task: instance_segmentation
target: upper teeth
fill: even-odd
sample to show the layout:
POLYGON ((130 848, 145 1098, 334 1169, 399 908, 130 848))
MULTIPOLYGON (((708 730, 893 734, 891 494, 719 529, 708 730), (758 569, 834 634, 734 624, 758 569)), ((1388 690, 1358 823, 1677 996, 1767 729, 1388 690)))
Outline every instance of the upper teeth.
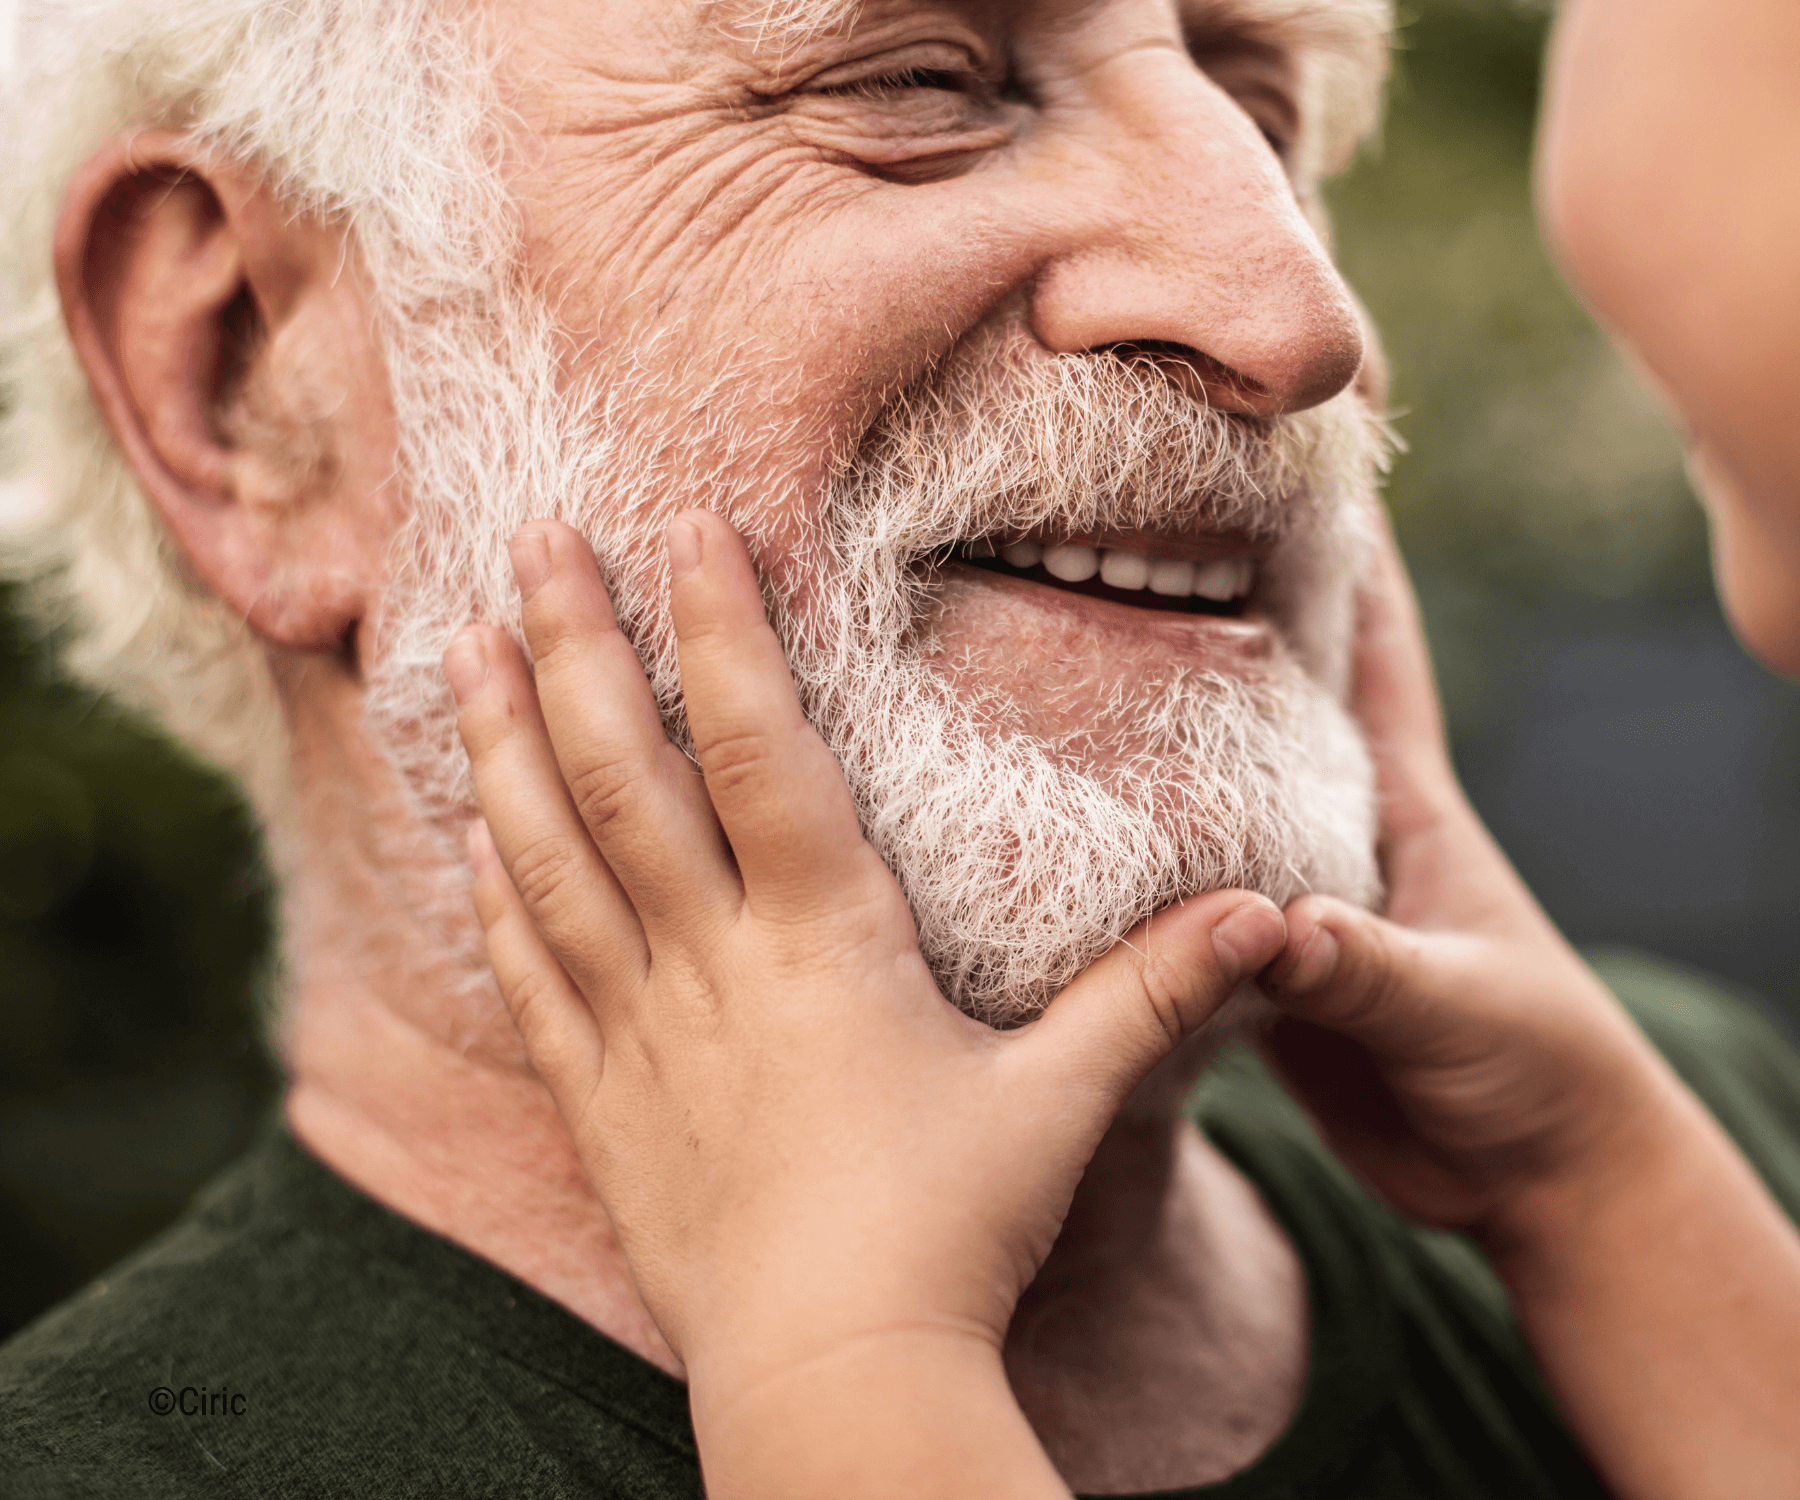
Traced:
POLYGON ((1249 594, 1256 567, 1249 558, 1221 559, 1198 564, 1180 559, 1153 557, 1134 552, 1077 545, 1045 547, 1029 540, 1010 543, 999 554, 1012 566, 1024 570, 1040 564, 1054 577, 1070 584, 1089 580, 1097 574, 1106 585, 1123 590, 1148 589, 1155 594, 1174 597, 1200 596, 1221 603, 1249 594))

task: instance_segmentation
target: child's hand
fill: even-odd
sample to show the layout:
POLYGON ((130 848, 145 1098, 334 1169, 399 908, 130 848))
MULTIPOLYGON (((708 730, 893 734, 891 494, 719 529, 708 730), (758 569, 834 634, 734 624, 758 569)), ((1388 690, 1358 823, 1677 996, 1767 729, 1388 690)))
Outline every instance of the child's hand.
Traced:
POLYGON ((1386 919, 1314 897, 1290 905, 1288 945, 1261 984, 1286 1013, 1267 1040, 1276 1065, 1346 1161, 1402 1211, 1430 1223, 1475 1232, 1505 1279, 1524 1328, 1580 1440, 1616 1494, 1639 1497, 1800 1495, 1800 1238, 1736 1149, 1544 916, 1466 802, 1450 765, 1412 592, 1389 538, 1366 599, 1359 649, 1358 710, 1378 765, 1389 903, 1386 919))
MULTIPOLYGON (((804 718, 742 542, 721 519, 693 511, 670 528, 674 621, 699 770, 667 740, 637 656, 618 630, 589 546, 570 528, 534 522, 513 546, 537 682, 502 631, 470 629, 446 656, 486 822, 473 833, 477 903, 502 993, 617 1228, 648 1309, 688 1369, 703 1446, 718 1454, 731 1409, 811 1372, 849 1369, 880 1348, 906 1346, 912 1370, 976 1360, 1007 1396, 998 1354, 1016 1301, 1050 1249, 1083 1169, 1128 1092, 1281 949, 1283 921, 1271 903, 1243 892, 1213 893, 1158 914, 1090 968, 1034 1023, 1002 1035, 947 1005, 922 960, 904 896, 861 832, 840 768, 804 718)), ((1050 1472, 1012 1465, 1013 1480, 1050 1472)))
POLYGON ((1651 1149, 1679 1086, 1610 994, 1549 922, 1464 798, 1449 758, 1417 611, 1402 565, 1384 526, 1382 544, 1361 604, 1355 707, 1377 764, 1382 820, 1382 861, 1390 893, 1385 919, 1336 901, 1308 897, 1289 905, 1287 946, 1261 984, 1290 1018, 1270 1032, 1267 1051, 1341 1156, 1397 1207, 1424 1222, 1505 1239, 1519 1231, 1540 1190, 1573 1172, 1612 1171, 1622 1153, 1651 1149))

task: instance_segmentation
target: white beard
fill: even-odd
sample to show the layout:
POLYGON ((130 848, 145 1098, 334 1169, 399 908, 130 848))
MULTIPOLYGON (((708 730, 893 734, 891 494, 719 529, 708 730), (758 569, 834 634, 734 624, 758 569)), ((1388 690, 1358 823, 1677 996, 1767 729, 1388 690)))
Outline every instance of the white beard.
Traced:
MULTIPOLYGON (((439 661, 449 637, 472 617, 518 626, 506 542, 531 517, 562 518, 594 540, 625 631, 639 648, 674 738, 687 742, 660 537, 674 510, 697 503, 726 514, 758 548, 770 515, 810 515, 801 539, 785 536, 766 591, 808 714, 840 760, 868 836, 909 898, 924 955, 949 1000, 990 1024, 1018 1025, 1144 916, 1191 892, 1243 885, 1283 902, 1308 889, 1367 903, 1377 896, 1371 771, 1361 739, 1340 703, 1361 545, 1355 518, 1382 455, 1380 434, 1348 397, 1265 429, 1205 411, 1148 364, 1099 355, 1023 361, 967 349, 888 408, 816 506, 777 486, 746 500, 730 476, 758 472, 742 414, 753 383, 719 376, 684 404, 640 372, 579 400, 557 395, 554 345, 542 320, 516 319, 503 342, 488 328, 440 329, 393 359, 414 511, 403 533, 371 680, 371 721, 420 804, 421 824, 444 832, 474 810, 439 661), (1259 682, 1175 671, 1162 683, 1113 691, 1082 744, 1049 744, 1024 727, 1031 705, 955 683, 935 657, 932 623, 934 560, 951 540, 1055 524, 1069 531, 1182 523, 1239 525, 1281 540, 1268 605, 1284 644, 1259 682)), ((462 871, 446 837, 441 862, 462 871)))
POLYGON ((1349 400, 1262 432, 1196 405, 1151 364, 1095 355, 1048 360, 970 349, 888 410, 840 476, 826 509, 831 580, 783 630, 805 705, 843 766, 867 835, 907 892, 925 956, 948 997, 972 1015, 1003 1027, 1031 1019, 1071 979, 1146 916, 1186 894, 1236 885, 1284 902, 1309 889, 1368 903, 1377 895, 1371 766, 1360 736, 1333 692, 1284 647, 1258 682, 1174 668, 1156 682, 1096 688, 1094 720, 1078 735, 1051 744, 1028 728, 1034 704, 951 680, 935 650, 929 558, 954 539, 1059 527, 1071 532, 1187 523, 1278 536, 1286 575, 1306 596, 1270 599, 1285 636, 1317 647, 1321 668, 1341 676, 1362 549, 1356 502, 1381 454, 1379 432, 1349 400))
POLYGON ((1036 1015, 1057 991, 1143 918, 1187 893, 1227 887, 1255 888, 1281 903, 1309 889, 1367 902, 1376 893, 1367 755, 1342 709, 1310 682, 1260 696, 1227 677, 1190 677, 1147 695, 1144 711, 1169 725, 1165 753, 1099 775, 1066 762, 1026 734, 996 731, 944 688, 924 654, 899 649, 872 663, 868 679, 842 689, 810 694, 811 708, 843 766, 869 839, 901 882, 914 914, 923 953, 947 996, 971 1014, 997 1025, 1015 1025, 1036 1015))

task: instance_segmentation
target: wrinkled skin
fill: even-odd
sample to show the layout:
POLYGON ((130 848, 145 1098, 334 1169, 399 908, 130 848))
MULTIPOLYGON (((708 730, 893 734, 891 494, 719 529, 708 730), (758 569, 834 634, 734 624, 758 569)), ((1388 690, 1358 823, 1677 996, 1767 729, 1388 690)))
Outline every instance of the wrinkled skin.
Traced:
MULTIPOLYGON (((526 125, 518 182, 532 264, 574 336, 590 338, 601 366, 621 349, 652 350, 672 408, 726 371, 728 389, 756 393, 750 420, 779 434, 756 448, 755 488, 789 506, 809 503, 828 455, 860 433, 878 405, 959 343, 994 337, 1026 353, 1072 353, 1150 341, 1178 347, 1169 375, 1224 410, 1266 415, 1303 409, 1339 392, 1358 371, 1363 347, 1358 320, 1270 140, 1291 141, 1298 127, 1296 59, 1277 42, 1234 26, 1231 6, 1176 7, 1153 0, 1001 6, 892 3, 867 4, 852 34, 823 36, 777 57, 692 24, 685 7, 587 8, 525 3, 510 16, 524 44, 508 63, 526 125), (901 87, 880 80, 928 69, 950 87, 901 87), (1213 75, 1188 53, 1189 32, 1213 75)), ((1046 595, 1027 608, 979 576, 963 580, 936 626, 947 656, 980 658, 984 683, 1027 702, 1049 700, 1040 675, 1078 654, 1094 664, 1083 683, 1059 685, 1062 703, 1098 707, 1113 686, 1207 651, 1208 633, 1172 616, 1093 611, 1071 620, 1065 599, 1046 595)), ((781 547, 782 520, 763 514, 761 564, 804 596, 781 547)), ((1067 727, 1046 701, 1032 729, 1051 735, 1067 727)))
MULTIPOLYGON (((1270 417, 1325 402, 1358 374, 1363 346, 1356 312, 1308 218, 1311 188, 1289 164, 1301 119, 1295 37, 1254 21, 1249 0, 1038 0, 1002 5, 870 0, 854 26, 772 53, 697 0, 535 0, 492 7, 519 127, 510 164, 532 280, 553 299, 569 338, 571 379, 622 363, 649 370, 668 412, 716 379, 731 396, 709 415, 751 437, 739 485, 762 500, 756 562, 803 597, 804 565, 789 544, 828 464, 887 397, 961 342, 994 337, 1027 357, 1153 344, 1170 379, 1225 412, 1270 417)), ((65 315, 102 410, 191 569, 265 640, 289 725, 303 818, 284 853, 293 939, 289 1119, 314 1152, 378 1199, 518 1274, 646 1358, 680 1368, 644 1309, 563 1123, 499 1006, 476 1007, 443 939, 394 854, 414 832, 361 712, 389 545, 406 507, 391 476, 396 432, 355 255, 340 228, 294 221, 253 172, 186 154, 179 135, 134 131, 84 166, 66 195, 56 251, 65 315), (247 290, 263 323, 251 347, 235 346, 230 307, 247 290), (241 355, 244 380, 221 388, 215 373, 241 355)), ((1057 1252, 1087 1271, 1056 1284, 1072 1306, 1103 1295, 1120 1316, 1077 1337, 1088 1378, 1121 1398, 1046 1428, 1059 1465, 1086 1487, 1152 1488, 1220 1477, 1253 1459, 1291 1415, 1305 1371, 1305 1291, 1292 1249, 1232 1168, 1176 1119, 1178 1076, 1156 1093, 1160 1111, 1102 1143, 1057 1252), (1212 1429, 1202 1391, 1256 1390, 1255 1412, 1212 1429), (1125 1245, 1116 1232, 1144 1221, 1216 1230, 1125 1245), (1242 1336, 1201 1338, 1207 1318, 1236 1307, 1242 1336), (1178 1283, 1196 1326, 1161 1312, 1178 1283), (1150 1365, 1167 1401, 1134 1399, 1150 1365)), ((1056 733, 1146 671, 1214 651, 1204 619, 1024 597, 975 576, 948 593, 941 636, 1056 733), (1043 672, 1062 663, 1054 704, 1043 697, 1043 672)), ((1014 1375, 1052 1411, 1072 1351, 1046 1335, 1014 1375)), ((668 454, 671 496, 707 453, 668 454)))

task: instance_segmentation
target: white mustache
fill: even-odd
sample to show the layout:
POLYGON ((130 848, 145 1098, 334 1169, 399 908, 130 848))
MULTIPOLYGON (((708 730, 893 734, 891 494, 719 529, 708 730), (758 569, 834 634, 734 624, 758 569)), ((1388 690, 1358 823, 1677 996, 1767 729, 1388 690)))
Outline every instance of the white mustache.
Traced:
POLYGON ((962 350, 887 404, 855 452, 837 467, 827 509, 832 540, 848 558, 872 552, 916 560, 966 538, 1053 528, 1071 533, 1135 529, 1234 533, 1260 542, 1276 541, 1306 517, 1333 418, 1314 411, 1271 420, 1223 413, 1188 395, 1151 356, 1104 353, 1063 356, 1026 355, 1015 350, 962 350))
MULTIPOLYGON (((1304 887, 1359 897, 1373 890, 1367 763, 1313 653, 1297 648, 1274 695, 1196 677, 1117 693, 1097 682, 1095 739, 1109 742, 1091 764, 1004 725, 1008 705, 940 672, 929 653, 929 557, 950 542, 999 530, 1213 528, 1279 538, 1276 552, 1316 555, 1317 566, 1283 565, 1294 603, 1276 616, 1289 640, 1346 638, 1347 567, 1338 523, 1373 471, 1371 426, 1353 401, 1266 423, 1215 412, 1185 394, 1151 358, 1045 355, 987 347, 959 351, 889 402, 833 470, 821 497, 799 473, 766 469, 767 412, 753 378, 724 364, 709 372, 707 390, 677 405, 618 371, 592 392, 557 387, 558 344, 527 319, 516 344, 491 344, 484 325, 395 348, 396 389, 423 393, 407 403, 407 475, 415 490, 370 679, 370 719, 433 843, 446 932, 467 912, 458 833, 474 804, 439 663, 447 638, 471 617, 512 624, 518 608, 504 541, 531 515, 562 516, 597 542, 622 627, 642 657, 672 736, 687 741, 661 539, 668 514, 683 503, 717 508, 775 561, 763 580, 804 703, 843 767, 871 840, 908 892, 925 954, 948 994, 972 1013, 1006 1023, 1022 1019, 1136 920, 1188 890, 1243 883, 1283 898, 1304 887)), ((480 983, 479 943, 472 938, 466 972, 480 983)))

